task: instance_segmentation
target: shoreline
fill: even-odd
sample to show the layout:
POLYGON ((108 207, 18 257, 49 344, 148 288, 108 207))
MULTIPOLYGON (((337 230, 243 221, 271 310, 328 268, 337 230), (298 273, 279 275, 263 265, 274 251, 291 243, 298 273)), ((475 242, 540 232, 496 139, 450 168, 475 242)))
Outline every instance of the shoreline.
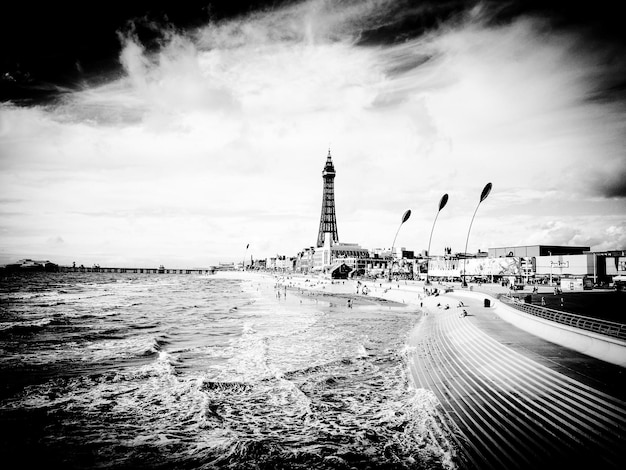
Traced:
POLYGON ((412 286, 412 292, 401 291, 395 292, 390 288, 388 283, 379 283, 375 285, 371 282, 364 283, 357 280, 333 280, 295 274, 286 275, 261 272, 239 272, 222 272, 212 275, 219 278, 234 279, 239 279, 250 282, 263 282, 267 287, 271 287, 276 290, 280 288, 303 298, 313 297, 330 302, 333 298, 345 300, 347 307, 347 301, 351 300, 354 305, 379 305, 383 307, 419 307, 419 301, 417 297, 420 293, 412 286), (367 286, 367 294, 361 293, 361 288, 357 294, 357 287, 367 286))
POLYGON ((295 291, 301 290, 322 298, 328 298, 332 295, 346 300, 351 299, 354 305, 372 305, 378 303, 382 306, 406 306, 424 308, 426 299, 433 298, 427 292, 437 290, 440 297, 450 292, 453 296, 469 293, 491 297, 495 302, 501 294, 518 298, 531 295, 537 305, 543 295, 549 308, 572 314, 620 322, 621 314, 620 305, 602 304, 604 310, 612 310, 610 315, 598 315, 593 313, 598 306, 597 302, 592 303, 593 309, 576 306, 572 303, 579 296, 606 296, 614 291, 597 290, 578 292, 560 292, 557 296, 554 292, 554 286, 538 286, 538 292, 533 293, 531 285, 522 290, 511 291, 508 287, 495 283, 471 284, 467 287, 462 287, 460 282, 434 282, 428 286, 421 280, 403 280, 397 281, 379 280, 375 281, 343 280, 334 280, 299 274, 283 274, 260 272, 218 272, 215 276, 243 280, 265 279, 269 282, 286 286, 295 291), (368 294, 357 293, 357 286, 367 286, 368 294), (564 306, 555 300, 565 298, 564 306))
POLYGON ((345 292, 340 289, 334 289, 335 286, 331 285, 331 289, 327 290, 325 284, 319 289, 312 287, 305 287, 288 283, 282 283, 278 281, 277 286, 284 288, 295 295, 303 297, 313 297, 331 302, 334 299, 341 299, 347 302, 345 306, 349 308, 348 300, 352 305, 361 306, 401 307, 410 307, 407 304, 382 297, 366 294, 359 294, 346 291, 345 292))

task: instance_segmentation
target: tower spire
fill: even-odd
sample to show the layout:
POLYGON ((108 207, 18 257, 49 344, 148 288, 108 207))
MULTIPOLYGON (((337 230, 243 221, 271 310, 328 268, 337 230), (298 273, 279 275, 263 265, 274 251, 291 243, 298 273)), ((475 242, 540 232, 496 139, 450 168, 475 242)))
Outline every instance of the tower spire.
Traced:
POLYGON ((329 148, 326 162, 322 172, 323 180, 323 193, 322 206, 318 236, 317 241, 317 247, 322 247, 324 244, 325 234, 329 233, 331 237, 331 243, 338 243, 338 236, 334 197, 334 179, 336 174, 332 160, 330 148, 329 148))

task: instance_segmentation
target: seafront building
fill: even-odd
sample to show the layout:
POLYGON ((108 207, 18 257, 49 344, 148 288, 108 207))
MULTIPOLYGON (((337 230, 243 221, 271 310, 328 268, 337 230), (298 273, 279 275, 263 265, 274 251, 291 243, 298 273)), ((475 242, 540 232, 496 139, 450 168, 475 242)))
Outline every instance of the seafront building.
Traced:
POLYGON ((60 267, 56 264, 48 260, 21 259, 15 263, 7 264, 3 269, 9 272, 19 271, 24 272, 58 272, 60 267))
POLYGON ((377 248, 369 250, 355 243, 339 243, 334 192, 335 169, 329 149, 322 173, 323 183, 322 208, 316 246, 307 247, 291 259, 291 270, 301 273, 316 273, 332 277, 390 277, 394 279, 418 279, 426 277, 426 273, 434 280, 459 280, 464 274, 472 280, 518 284, 533 282, 553 283, 565 279, 578 280, 569 285, 582 286, 586 280, 594 285, 612 282, 613 277, 626 275, 626 255, 624 251, 593 253, 588 246, 566 246, 544 245, 510 246, 491 248, 486 252, 480 251, 476 254, 460 253, 453 254, 448 248, 443 256, 430 256, 424 252, 416 256, 414 252, 402 248, 395 250, 377 248))
POLYGON ((428 262, 429 278, 451 280, 461 278, 465 266, 465 274, 472 280, 490 282, 505 281, 512 284, 522 284, 541 282, 552 285, 565 280, 567 288, 576 290, 595 285, 610 284, 618 277, 626 275, 626 250, 592 252, 589 247, 551 246, 532 245, 515 247, 514 251, 510 247, 490 248, 488 257, 478 258, 467 258, 458 255, 432 256, 428 262))
MULTIPOLYGON (((307 248, 291 259, 290 266, 283 266, 294 272, 306 274, 320 274, 330 277, 352 277, 387 278, 392 265, 392 279, 425 279, 427 271, 431 280, 459 281, 462 277, 464 268, 469 282, 501 282, 513 285, 521 285, 531 283, 564 284, 560 281, 568 281, 565 286, 570 290, 577 290, 594 285, 608 285, 613 283, 614 279, 626 276, 626 250, 591 252, 587 246, 582 253, 580 247, 552 246, 549 254, 532 256, 514 256, 507 250, 506 255, 492 256, 509 247, 490 248, 488 252, 480 252, 476 254, 452 253, 444 255, 427 257, 422 254, 414 257, 412 252, 402 249, 391 265, 391 257, 379 254, 356 245, 340 243, 331 247, 326 245, 320 249, 307 248)), ((525 250, 530 254, 538 246, 517 247, 518 251, 525 250)))

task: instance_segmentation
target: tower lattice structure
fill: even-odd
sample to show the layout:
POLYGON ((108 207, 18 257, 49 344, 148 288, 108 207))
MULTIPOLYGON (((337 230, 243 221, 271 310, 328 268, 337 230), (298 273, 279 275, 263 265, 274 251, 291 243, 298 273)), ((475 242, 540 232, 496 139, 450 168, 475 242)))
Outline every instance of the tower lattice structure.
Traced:
POLYGON ((323 179, 323 193, 321 215, 317 243, 317 247, 323 247, 326 233, 331 233, 331 243, 338 243, 338 235, 335 209, 334 190, 334 179, 336 174, 329 149, 327 159, 322 173, 323 179))

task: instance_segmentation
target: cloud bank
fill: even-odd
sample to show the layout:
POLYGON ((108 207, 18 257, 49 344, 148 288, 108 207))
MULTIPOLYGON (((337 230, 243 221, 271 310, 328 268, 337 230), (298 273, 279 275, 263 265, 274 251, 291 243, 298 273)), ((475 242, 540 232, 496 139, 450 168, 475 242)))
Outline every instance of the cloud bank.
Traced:
POLYGON ((448 15, 445 21, 416 32, 402 25, 414 25, 425 13, 424 7, 400 9, 394 1, 361 2, 310 1, 259 11, 185 31, 163 26, 157 48, 142 44, 132 29, 120 33, 120 75, 63 95, 51 105, 20 107, 5 102, 0 109, 0 210, 3 214, 0 232, 3 262, 40 255, 63 262, 93 263, 198 266, 240 258, 248 242, 255 257, 294 253, 315 243, 321 202, 321 171, 330 146, 337 172, 335 197, 341 240, 373 247, 389 246, 402 213, 410 207, 414 213, 399 234, 397 244, 418 251, 425 249, 440 196, 448 192, 451 200, 438 220, 430 251, 463 250, 469 222, 485 182, 492 182, 495 190, 483 204, 472 227, 469 251, 505 245, 556 244, 588 245, 597 250, 626 247, 626 158, 626 110, 623 99, 609 92, 625 69, 620 51, 577 30, 556 29, 548 18, 528 15, 498 22, 485 4, 448 15))

